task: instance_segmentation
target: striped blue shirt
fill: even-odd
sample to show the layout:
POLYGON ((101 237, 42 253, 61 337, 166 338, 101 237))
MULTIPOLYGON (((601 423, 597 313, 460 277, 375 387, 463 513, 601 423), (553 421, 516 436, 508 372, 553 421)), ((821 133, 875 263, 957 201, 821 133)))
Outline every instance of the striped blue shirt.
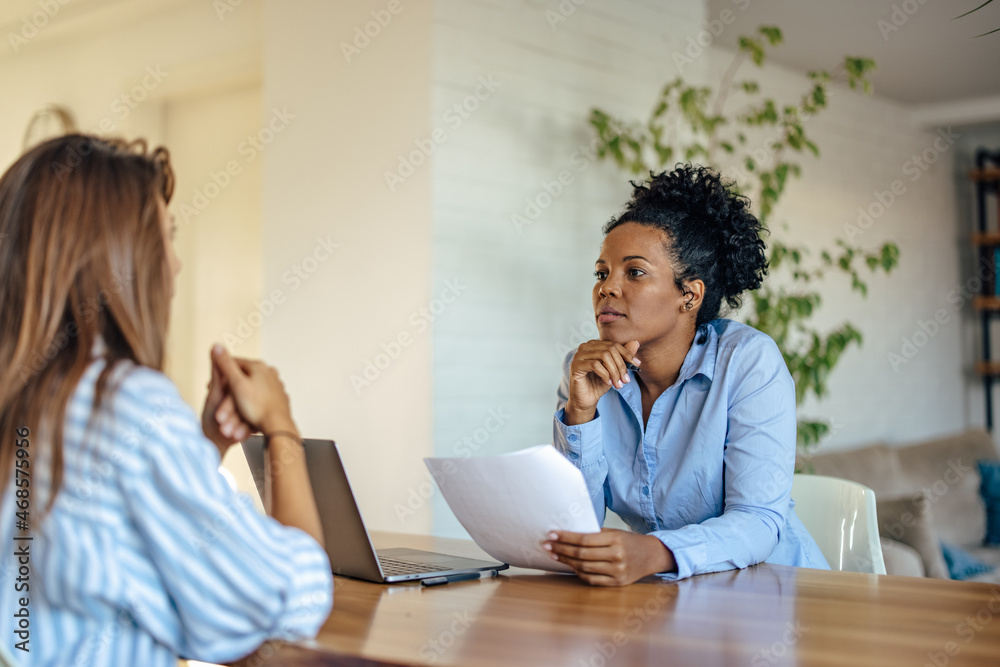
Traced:
MULTIPOLYGON (((111 374, 112 397, 87 433, 97 377, 106 363, 98 358, 87 369, 66 409, 64 439, 64 479, 51 513, 32 532, 30 547, 30 653, 13 648, 18 638, 8 629, 23 592, 14 591, 17 568, 14 547, 15 514, 12 483, 7 484, 0 517, 0 612, 3 643, 23 665, 131 665, 176 667, 177 656, 216 663, 244 656, 269 638, 291 640, 314 637, 330 612, 333 592, 331 570, 326 553, 308 534, 259 514, 248 496, 234 492, 219 471, 218 448, 204 436, 199 420, 166 375, 122 361, 111 374)), ((28 435, 37 460, 32 463, 30 513, 37 520, 46 501, 51 476, 39 433, 28 435)))
POLYGON ((604 517, 606 507, 616 513, 635 531, 656 536, 673 552, 679 571, 662 576, 677 580, 697 574, 740 568, 761 562, 830 569, 822 553, 795 513, 790 496, 796 447, 795 387, 777 345, 767 335, 738 322, 718 318, 705 326, 707 341, 691 345, 674 384, 656 399, 644 426, 640 392, 635 377, 621 389, 611 389, 599 400, 595 420, 570 427, 563 422, 572 352, 567 356, 554 421, 554 445, 583 472, 599 519, 604 517))

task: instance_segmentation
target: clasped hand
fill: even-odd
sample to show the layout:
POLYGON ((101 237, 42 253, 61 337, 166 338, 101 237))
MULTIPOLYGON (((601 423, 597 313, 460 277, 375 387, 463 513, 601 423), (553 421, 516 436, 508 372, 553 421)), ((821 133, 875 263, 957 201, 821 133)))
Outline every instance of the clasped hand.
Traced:
POLYGON ((234 357, 217 344, 211 350, 211 377, 208 387, 208 392, 202 414, 202 425, 205 435, 216 444, 222 457, 230 446, 247 438, 251 433, 261 431, 268 432, 276 428, 294 430, 287 394, 275 369, 260 361, 234 357))

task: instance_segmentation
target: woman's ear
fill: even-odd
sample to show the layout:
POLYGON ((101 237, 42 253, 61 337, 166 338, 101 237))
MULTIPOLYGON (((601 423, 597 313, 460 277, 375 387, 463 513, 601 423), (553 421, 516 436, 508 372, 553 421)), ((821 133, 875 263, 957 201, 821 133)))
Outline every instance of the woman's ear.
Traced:
POLYGON ((692 281, 684 283, 684 290, 682 311, 687 312, 697 311, 701 304, 704 297, 705 289, 705 285, 702 280, 697 279, 692 281))

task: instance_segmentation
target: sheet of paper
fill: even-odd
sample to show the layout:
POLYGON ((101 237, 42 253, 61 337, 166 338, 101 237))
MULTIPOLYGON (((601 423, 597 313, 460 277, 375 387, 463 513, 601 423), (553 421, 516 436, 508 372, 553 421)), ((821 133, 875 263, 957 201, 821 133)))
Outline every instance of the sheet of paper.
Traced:
POLYGON ((493 558, 514 566, 564 572, 572 569, 556 561, 541 546, 550 530, 559 529, 577 532, 596 532, 600 529, 582 473, 551 445, 541 445, 504 455, 477 457, 431 457, 424 460, 452 511, 476 543, 493 558))

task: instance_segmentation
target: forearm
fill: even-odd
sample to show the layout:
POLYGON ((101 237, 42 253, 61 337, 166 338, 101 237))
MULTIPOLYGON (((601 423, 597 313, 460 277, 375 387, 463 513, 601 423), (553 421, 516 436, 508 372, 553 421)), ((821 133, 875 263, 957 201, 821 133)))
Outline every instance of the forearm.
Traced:
POLYGON ((764 561, 772 552, 777 543, 782 518, 771 513, 755 508, 751 510, 731 510, 698 524, 692 524, 676 530, 657 531, 652 533, 670 549, 676 561, 676 579, 685 578, 693 575, 742 568, 764 561))
POLYGON ((595 412, 593 418, 580 425, 567 425, 564 411, 560 410, 555 415, 553 421, 553 445, 574 465, 580 469, 589 492, 596 517, 599 524, 603 524, 606 509, 605 484, 608 474, 608 464, 603 451, 603 434, 599 414, 595 412))
POLYGON ((294 425, 279 430, 295 435, 277 435, 268 439, 267 456, 268 469, 266 477, 265 494, 265 508, 270 516, 285 525, 298 528, 309 534, 321 545, 325 544, 324 537, 305 461, 305 451, 294 425))

